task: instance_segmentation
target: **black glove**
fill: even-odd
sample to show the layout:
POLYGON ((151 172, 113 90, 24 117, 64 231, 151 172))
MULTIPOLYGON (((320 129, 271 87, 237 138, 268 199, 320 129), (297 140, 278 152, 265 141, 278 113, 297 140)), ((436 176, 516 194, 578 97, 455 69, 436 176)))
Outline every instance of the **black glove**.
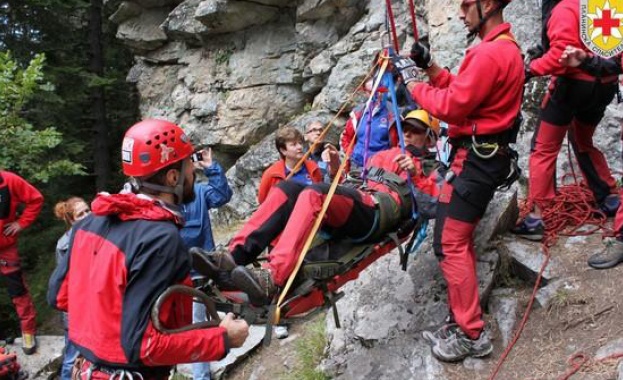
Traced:
POLYGON ((527 50, 526 53, 528 56, 530 61, 539 58, 543 56, 544 52, 543 48, 540 44, 532 47, 527 50))
POLYGON ((529 64, 524 64, 524 72, 525 76, 524 83, 527 83, 530 79, 534 77, 534 74, 531 72, 529 64))
POLYGON ((414 61, 417 67, 421 69, 426 69, 432 66, 432 56, 431 56, 428 44, 424 41, 415 42, 412 46, 411 51, 411 57, 414 61))
POLYGON ((397 75, 401 76, 405 85, 410 82, 415 81, 417 76, 418 72, 415 62, 409 58, 398 56, 394 56, 392 59, 392 65, 393 67, 392 72, 397 75))

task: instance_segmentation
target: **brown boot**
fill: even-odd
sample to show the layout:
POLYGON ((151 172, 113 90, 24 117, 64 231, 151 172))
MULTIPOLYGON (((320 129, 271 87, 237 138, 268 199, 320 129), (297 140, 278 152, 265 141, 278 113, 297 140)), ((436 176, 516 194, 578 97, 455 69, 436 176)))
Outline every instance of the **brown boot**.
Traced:
POLYGON ((224 248, 213 251, 207 251, 198 247, 194 247, 189 250, 192 258, 192 266, 195 271, 202 275, 214 280, 221 290, 229 290, 235 288, 231 281, 231 271, 237 266, 231 254, 224 248))
POLYGON ((270 272, 268 269, 260 268, 249 269, 243 266, 237 266, 231 273, 232 282, 241 290, 248 294, 252 304, 262 305, 270 304, 274 295, 277 293, 277 288, 274 283, 270 272))

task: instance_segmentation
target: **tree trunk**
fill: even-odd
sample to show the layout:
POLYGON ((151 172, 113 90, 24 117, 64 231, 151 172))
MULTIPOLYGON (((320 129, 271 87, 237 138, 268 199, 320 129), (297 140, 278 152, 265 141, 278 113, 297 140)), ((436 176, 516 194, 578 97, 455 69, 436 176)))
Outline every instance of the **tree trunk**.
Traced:
MULTIPOLYGON (((95 85, 92 89, 92 107, 90 111, 92 115, 94 138, 94 171, 96 178, 96 187, 97 191, 105 190, 109 182, 111 173, 109 146, 109 130, 106 119, 106 109, 104 87, 95 85)), ((91 73, 98 77, 102 77, 104 73, 103 51, 102 44, 102 0, 91 0, 89 40, 91 55, 89 69, 91 73)))

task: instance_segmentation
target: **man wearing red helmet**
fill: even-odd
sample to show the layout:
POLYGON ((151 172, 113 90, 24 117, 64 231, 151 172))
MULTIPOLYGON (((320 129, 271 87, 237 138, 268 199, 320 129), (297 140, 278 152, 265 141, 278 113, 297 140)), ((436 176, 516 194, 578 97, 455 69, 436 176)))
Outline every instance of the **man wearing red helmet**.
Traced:
POLYGON ((449 123, 448 133, 453 146, 451 167, 442 186, 436 218, 433 246, 446 282, 450 312, 448 323, 436 331, 424 333, 424 338, 431 344, 433 356, 443 361, 459 361, 469 356, 480 357, 490 354, 493 348, 484 326, 479 296, 473 233, 496 189, 511 179, 511 166, 517 155, 509 146, 516 136, 524 82, 523 63, 520 50, 510 31, 510 24, 504 22, 502 10, 510 1, 492 0, 462 0, 459 16, 472 36, 478 35, 483 42, 467 50, 457 76, 434 63, 427 48, 419 43, 414 44, 411 54, 415 62, 402 58, 395 62, 414 100, 433 115, 449 123), (425 70, 431 83, 417 82, 415 66, 425 70))
MULTIPOLYGON (((150 318, 150 310, 157 297, 173 284, 192 285, 190 278, 191 260, 178 230, 184 223, 179 210, 179 205, 194 198, 194 174, 191 159, 193 148, 184 132, 176 125, 163 120, 146 120, 136 124, 127 131, 122 144, 122 161, 124 173, 129 176, 134 192, 119 194, 100 193, 92 204, 92 214, 74 225, 68 252, 54 272, 49 282, 48 301, 54 308, 69 312, 69 339, 77 346, 80 356, 76 364, 81 378, 102 379, 111 377, 113 373, 149 379, 167 379, 172 365, 180 363, 219 360, 233 347, 241 346, 248 334, 248 325, 243 321, 234 320, 231 313, 220 323, 219 327, 168 334, 156 330, 150 318)), ((160 322, 170 330, 191 323, 191 298, 173 295, 164 304, 160 310, 160 322)))
POLYGON ((552 75, 547 94, 541 105, 540 122, 532 137, 531 152, 529 162, 529 198, 535 206, 534 210, 514 228, 512 232, 528 239, 538 241, 542 239, 545 229, 542 217, 543 209, 547 208, 556 195, 556 161, 564 139, 567 134, 585 180, 592 192, 597 206, 608 216, 614 216, 620 203, 615 182, 603 153, 593 145, 593 135, 608 105, 614 97, 618 88, 617 75, 592 75, 574 67, 565 67, 559 60, 566 46, 571 45, 579 47, 588 52, 581 40, 579 19, 580 5, 579 0, 562 0, 554 7, 547 25, 547 35, 550 41, 550 48, 542 57, 532 60, 527 69, 527 77, 552 75))

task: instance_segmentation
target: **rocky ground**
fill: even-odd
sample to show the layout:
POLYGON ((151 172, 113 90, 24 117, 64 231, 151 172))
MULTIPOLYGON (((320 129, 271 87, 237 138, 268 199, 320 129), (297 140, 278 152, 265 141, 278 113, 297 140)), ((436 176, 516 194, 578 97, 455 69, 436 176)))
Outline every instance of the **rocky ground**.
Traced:
MULTIPOLYGON (((575 353, 582 353, 591 358, 600 358, 616 353, 623 353, 623 299, 619 288, 623 274, 623 266, 598 272, 585 265, 587 257, 601 248, 601 234, 595 234, 587 237, 562 237, 551 249, 551 262, 545 274, 547 282, 540 291, 524 331, 498 373, 496 379, 559 379, 573 367, 568 361, 575 353)), ((534 286, 522 265, 503 261, 499 268, 502 274, 508 269, 519 275, 508 274, 498 276, 486 316, 492 332, 495 350, 491 356, 483 360, 470 359, 458 364, 440 364, 424 354, 415 357, 405 355, 406 362, 423 359, 432 370, 426 377, 413 376, 400 378, 422 378, 460 380, 489 379, 512 335, 508 332, 515 329, 524 314, 534 286), (500 305, 500 300, 509 297, 517 301, 500 305), (516 318, 500 317, 500 310, 516 318)), ((331 355, 336 345, 335 336, 340 334, 333 327, 332 317, 321 314, 290 326, 290 337, 282 340, 274 339, 268 348, 260 344, 263 326, 254 327, 251 341, 245 350, 237 352, 226 361, 213 366, 216 377, 235 380, 292 379, 294 371, 301 359, 298 347, 306 342, 311 330, 320 324, 328 327, 330 341, 324 355, 331 355)), ((17 345, 11 348, 19 354, 23 366, 29 370, 32 378, 50 378, 54 376, 49 362, 58 363, 62 341, 61 337, 41 337, 40 342, 41 350, 33 356, 23 357, 17 345)), ((604 362, 591 362, 569 379, 601 380, 612 379, 623 380, 623 361, 612 360, 604 362)), ((540 245, 534 243, 516 240, 509 236, 503 236, 497 245, 500 252, 506 249, 531 253, 537 270, 540 245)), ((422 345, 420 333, 426 326, 414 326, 404 333, 413 343, 413 350, 422 345)), ((410 263, 414 272, 435 261, 427 250, 416 260, 410 263)), ((337 304, 347 332, 350 315, 347 296, 337 304)), ((352 368, 346 366, 346 371, 328 371, 331 377, 342 379, 356 379, 352 368)), ((390 255, 377 263, 385 269, 398 264, 396 258, 390 255)), ((377 369, 377 379, 390 379, 393 369, 377 369)), ((234 227, 226 231, 217 231, 217 241, 225 242, 234 227)), ((355 294, 360 281, 369 281, 365 275, 346 290, 355 294)), ((382 347, 382 339, 366 341, 371 350, 376 345, 382 347)), ((398 330, 388 314, 388 334, 398 330)), ((390 310, 383 300, 377 301, 377 311, 390 310)), ((189 366, 179 366, 181 376, 189 375, 189 366)), ((323 363, 323 367, 331 369, 330 361, 336 359, 328 357, 323 363)), ((374 273, 379 270, 371 267, 367 271, 374 273)), ((361 354, 364 359, 369 353, 364 350, 361 354)), ((414 315, 413 319, 419 320, 422 316, 414 315)), ((410 347, 401 347, 408 351, 410 347)))
MULTIPOLYGON (((548 304, 543 307, 536 301, 523 332, 498 374, 496 379, 558 379, 571 368, 568 361, 574 353, 583 353, 592 358, 600 358, 616 352, 623 353, 623 299, 619 288, 623 274, 623 266, 603 271, 592 270, 586 264, 587 256, 601 248, 601 236, 596 234, 588 237, 563 237, 550 251, 558 272, 556 276, 564 280, 550 281, 557 290, 553 291, 547 302, 540 293, 541 302, 548 304)), ((246 379, 287 379, 297 358, 294 348, 297 340, 304 336, 308 322, 292 325, 290 338, 283 341, 275 340, 270 347, 260 347, 249 359, 225 375, 225 379, 241 380, 246 379)), ((461 364, 444 364, 438 378, 461 380, 488 379, 495 369, 506 346, 503 336, 491 315, 486 315, 492 328, 495 350, 490 357, 482 360, 470 359, 461 364)), ((623 379, 623 361, 612 360, 587 365, 570 378, 588 380, 623 379)), ((532 283, 510 276, 501 280, 507 288, 510 284, 518 299, 515 311, 519 322, 525 313, 532 291, 532 283)), ((537 251, 539 245, 532 243, 525 243, 537 251)), ((513 240, 509 237, 505 237, 506 243, 513 240)))

